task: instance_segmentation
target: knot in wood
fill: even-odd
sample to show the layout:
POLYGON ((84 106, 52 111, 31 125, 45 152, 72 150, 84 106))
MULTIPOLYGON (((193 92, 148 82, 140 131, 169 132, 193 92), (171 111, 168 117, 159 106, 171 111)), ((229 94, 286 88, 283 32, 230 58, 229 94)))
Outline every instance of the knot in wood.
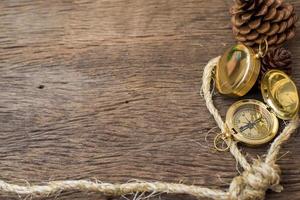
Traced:
POLYGON ((230 186, 229 190, 229 194, 230 200, 262 200, 265 198, 265 194, 268 189, 270 189, 276 192, 281 192, 283 187, 279 184, 280 182, 280 169, 278 165, 274 164, 265 163, 260 160, 255 160, 253 164, 249 170, 244 171, 241 175, 234 178, 230 186))

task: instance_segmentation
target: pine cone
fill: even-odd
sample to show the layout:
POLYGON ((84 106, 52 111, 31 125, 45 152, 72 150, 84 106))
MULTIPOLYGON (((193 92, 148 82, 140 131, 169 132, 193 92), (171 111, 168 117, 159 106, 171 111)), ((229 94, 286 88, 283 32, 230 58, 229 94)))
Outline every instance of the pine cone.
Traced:
POLYGON ((232 26, 233 32, 237 40, 255 48, 266 39, 267 39, 270 48, 281 46, 285 41, 292 39, 295 35, 295 25, 298 19, 292 5, 288 3, 284 3, 283 0, 235 0, 235 3, 231 9, 232 20, 232 26))
POLYGON ((280 47, 280 48, 273 49, 268 51, 267 55, 263 58, 262 59, 261 75, 265 74, 268 70, 275 69, 281 70, 290 75, 292 71, 291 62, 292 64, 292 56, 291 52, 284 48, 280 47))

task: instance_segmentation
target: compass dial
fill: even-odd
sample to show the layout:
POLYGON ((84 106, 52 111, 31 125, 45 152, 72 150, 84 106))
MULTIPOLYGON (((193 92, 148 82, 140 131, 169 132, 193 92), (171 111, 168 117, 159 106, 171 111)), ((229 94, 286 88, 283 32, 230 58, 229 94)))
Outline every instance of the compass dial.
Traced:
POLYGON ((276 117, 273 113, 269 112, 266 106, 262 102, 255 100, 242 100, 232 105, 229 110, 226 118, 227 124, 232 131, 234 136, 237 140, 245 143, 251 145, 256 145, 263 144, 269 141, 276 135, 278 128, 278 121, 276 117))
POLYGON ((254 106, 248 106, 250 107, 245 107, 240 109, 234 114, 233 119, 233 125, 235 130, 241 133, 247 138, 255 140, 265 138, 266 135, 268 135, 270 128, 270 122, 267 115, 264 114, 266 113, 262 113, 254 106))

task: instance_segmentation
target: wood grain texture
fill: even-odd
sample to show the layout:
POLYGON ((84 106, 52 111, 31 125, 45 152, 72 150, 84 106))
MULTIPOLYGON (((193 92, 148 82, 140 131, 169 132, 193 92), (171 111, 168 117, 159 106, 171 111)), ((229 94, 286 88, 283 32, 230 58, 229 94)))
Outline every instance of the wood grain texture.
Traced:
MULTIPOLYGON (((50 180, 75 179, 91 179, 96 178, 102 181, 123 182, 133 179, 168 181, 215 187, 227 188, 228 184, 236 174, 235 161, 229 153, 216 153, 209 148, 213 135, 208 136, 208 144, 205 140, 206 132, 217 125, 208 113, 203 100, 199 95, 200 83, 203 67, 209 59, 219 55, 234 42, 230 27, 229 6, 233 1, 215 0, 79 0, 1 0, 0 5, 0 154, 0 178, 15 183, 26 184, 25 179, 31 183, 39 183, 50 180)), ((293 200, 300 199, 300 137, 296 133, 284 148, 282 153, 289 151, 280 161, 283 172, 282 181, 285 189, 281 194, 269 193, 266 198, 271 200, 288 199, 293 200)), ((288 45, 293 54, 294 79, 300 86, 300 34, 288 45)), ((98 194, 70 192, 59 195, 58 199, 108 199, 98 194)), ((216 103, 224 117, 227 108, 236 100, 216 95, 216 103)), ((249 159, 265 153, 267 147, 255 149, 242 147, 243 151, 249 153, 249 159)), ((194 199, 183 195, 174 196, 162 195, 161 199, 194 199)), ((297 10, 300 16, 300 0, 291 0, 297 10)), ((20 199, 3 195, 0 199, 20 199)))

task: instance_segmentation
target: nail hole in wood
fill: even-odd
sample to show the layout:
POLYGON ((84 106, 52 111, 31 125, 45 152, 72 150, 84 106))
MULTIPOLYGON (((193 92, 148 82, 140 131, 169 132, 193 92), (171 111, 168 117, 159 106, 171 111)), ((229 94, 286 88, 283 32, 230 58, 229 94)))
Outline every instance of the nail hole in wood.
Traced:
POLYGON ((39 85, 38 88, 40 89, 44 89, 46 87, 43 85, 39 85))

